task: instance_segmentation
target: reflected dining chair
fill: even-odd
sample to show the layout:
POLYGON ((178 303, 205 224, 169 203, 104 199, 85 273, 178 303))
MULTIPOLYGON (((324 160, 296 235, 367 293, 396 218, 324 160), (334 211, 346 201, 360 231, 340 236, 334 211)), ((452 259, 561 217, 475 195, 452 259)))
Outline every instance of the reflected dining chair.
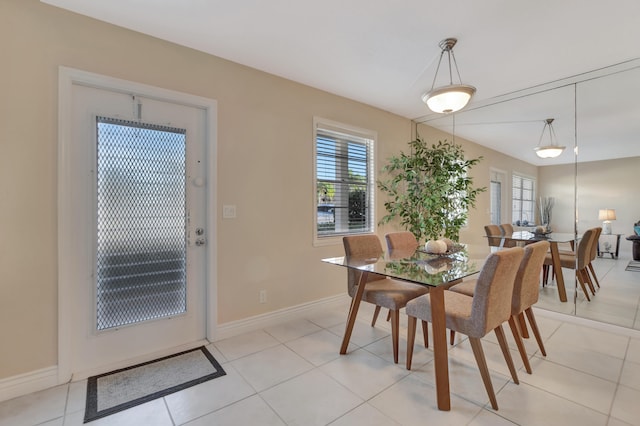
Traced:
MULTIPOLYGON (((511 316, 508 321, 512 333, 527 373, 531 374, 531 366, 523 343, 524 331, 521 327, 526 327, 523 316, 525 313, 542 355, 546 357, 546 351, 537 324, 532 307, 538 301, 540 280, 541 273, 547 252, 550 246, 548 241, 539 241, 525 246, 524 254, 515 279, 511 303, 511 316)), ((453 286, 449 290, 473 297, 475 289, 475 282, 470 281, 453 286)))
POLYGON ((487 238, 489 247, 501 247, 502 237, 501 239, 502 233, 499 226, 491 224, 489 225, 485 225, 484 228, 487 238))
POLYGON ((595 230, 594 241, 592 242, 589 260, 587 267, 588 268, 587 272, 595 283, 599 289, 600 288, 600 284, 594 269, 593 262, 597 256, 597 249, 599 241, 600 236, 602 232, 602 227, 596 227, 595 230))
MULTIPOLYGON (((427 287, 398 280, 371 273, 367 275, 367 280, 361 300, 390 310, 391 316, 392 339, 394 362, 398 364, 399 318, 399 311, 411 300, 429 292, 427 287)), ((375 235, 356 235, 342 237, 346 256, 351 259, 367 259, 376 258, 382 255, 383 251, 379 238, 375 235)), ((350 297, 354 297, 363 272, 356 269, 348 268, 348 293, 350 297)))
MULTIPOLYGON (((576 277, 587 300, 590 301, 591 299, 587 290, 587 285, 593 296, 595 294, 595 289, 587 272, 587 268, 590 261, 590 257, 592 248, 592 244, 596 243, 595 237, 596 233, 596 228, 591 228, 584 232, 579 242, 575 253, 562 252, 559 256, 562 268, 573 269, 576 271, 576 277)), ((544 262, 543 281, 546 283, 550 267, 554 264, 551 256, 548 252, 544 262)))
POLYGON ((513 225, 509 223, 504 223, 506 224, 500 224, 499 227, 503 235, 504 235, 508 236, 513 234, 514 230, 513 225))
MULTIPOLYGON (((502 326, 503 323, 509 320, 511 313, 511 302, 515 278, 525 250, 519 247, 494 252, 488 256, 477 280, 473 297, 448 290, 444 290, 446 327, 457 332, 468 336, 486 390, 493 408, 497 410, 498 406, 481 342, 481 338, 493 330, 495 333, 514 382, 519 383, 515 368, 502 326)), ((410 371, 417 318, 427 323, 431 321, 431 309, 430 294, 419 297, 407 303, 406 310, 408 317, 407 355, 406 368, 410 371)))
MULTIPOLYGON (((595 283, 598 288, 601 288, 593 266, 593 262, 597 256, 597 249, 600 236, 602 232, 602 227, 596 227, 591 229, 595 230, 594 231, 593 240, 590 250, 589 254, 589 258, 586 271, 590 278, 592 283, 595 283)), ((572 256, 576 256, 575 250, 560 250, 560 254, 568 255, 572 256)))

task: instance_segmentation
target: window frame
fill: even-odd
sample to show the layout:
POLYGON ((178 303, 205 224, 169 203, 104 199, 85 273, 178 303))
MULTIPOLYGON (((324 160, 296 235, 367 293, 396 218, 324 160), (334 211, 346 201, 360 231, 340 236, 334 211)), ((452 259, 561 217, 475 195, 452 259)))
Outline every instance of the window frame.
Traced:
POLYGON ((523 204, 526 201, 530 201, 532 205, 530 213, 532 217, 527 219, 527 225, 519 225, 522 226, 530 226, 535 225, 536 219, 536 199, 537 181, 535 177, 520 173, 514 172, 513 171, 511 179, 511 222, 514 226, 518 220, 522 223, 522 216, 524 211, 523 204), (524 199, 523 194, 524 185, 522 185, 525 179, 532 182, 532 192, 531 199, 524 199), (520 194, 520 198, 514 198, 514 179, 519 178, 521 179, 520 194), (514 204, 516 201, 520 201, 520 217, 514 217, 514 204))
MULTIPOLYGON (((313 226, 313 246, 335 245, 341 243, 342 237, 348 235, 370 234, 375 233, 376 220, 375 207, 376 175, 375 159, 376 161, 377 132, 372 130, 362 128, 319 117, 314 117, 312 138, 313 152, 313 174, 312 178, 313 198, 312 208, 313 226), (323 131, 343 135, 357 143, 366 142, 367 161, 366 165, 367 177, 366 188, 367 186, 366 196, 368 208, 366 210, 366 229, 351 232, 343 230, 328 234, 321 234, 318 230, 318 208, 320 204, 318 194, 318 146, 318 136, 323 131)), ((348 218, 343 221, 343 225, 348 223, 348 218)))

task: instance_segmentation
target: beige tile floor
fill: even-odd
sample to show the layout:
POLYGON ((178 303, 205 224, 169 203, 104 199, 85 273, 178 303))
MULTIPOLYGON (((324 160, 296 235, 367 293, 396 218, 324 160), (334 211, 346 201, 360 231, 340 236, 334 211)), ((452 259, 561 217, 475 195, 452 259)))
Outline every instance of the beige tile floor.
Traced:
MULTIPOLYGON (((499 404, 498 412, 491 409, 468 342, 464 336, 457 336, 456 344, 449 350, 452 405, 450 413, 436 409, 432 351, 416 344, 412 372, 403 367, 406 340, 401 340, 400 365, 393 365, 389 324, 379 320, 375 328, 369 326, 372 310, 370 305, 362 307, 347 356, 337 354, 348 308, 346 304, 310 314, 305 318, 209 344, 209 349, 221 363, 228 375, 90 423, 97 425, 423 425, 629 425, 640 425, 640 339, 626 329, 600 325, 537 309, 537 316, 548 354, 542 358, 534 341, 525 341, 533 369, 533 375, 526 374, 510 337, 513 354, 521 384, 515 385, 511 380, 494 336, 487 336, 483 342, 499 404)), ((82 425, 87 381, 79 381, 0 403, 0 425, 82 425)), ((406 319, 403 314, 401 336, 406 336, 406 319)))

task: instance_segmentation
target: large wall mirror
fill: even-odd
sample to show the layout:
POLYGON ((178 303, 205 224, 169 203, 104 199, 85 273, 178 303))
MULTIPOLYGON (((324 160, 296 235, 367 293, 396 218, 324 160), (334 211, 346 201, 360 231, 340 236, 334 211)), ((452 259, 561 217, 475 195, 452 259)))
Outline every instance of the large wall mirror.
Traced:
MULTIPOLYGON (((542 289, 537 307, 640 330, 640 270, 628 267, 633 260, 632 242, 625 238, 634 234, 634 223, 640 221, 640 199, 637 182, 640 169, 640 59, 626 62, 490 100, 458 113, 454 117, 426 116, 417 121, 514 157, 536 166, 535 187, 536 203, 543 197, 554 197, 551 224, 554 232, 573 233, 579 238, 587 229, 603 225, 598 212, 605 209, 615 210, 615 220, 611 221, 612 235, 602 235, 598 241, 602 257, 597 257, 593 264, 601 286, 589 302, 575 282, 575 272, 563 268, 567 291, 567 302, 560 302, 553 280, 542 289), (567 147, 561 155, 553 159, 539 159, 534 152, 547 118, 552 118, 558 143, 567 147)), ((517 173, 510 165, 491 164, 492 169, 506 171, 502 178, 508 189, 506 202, 510 202, 511 173, 517 173)), ((511 221, 511 207, 507 206, 503 221, 511 221)))

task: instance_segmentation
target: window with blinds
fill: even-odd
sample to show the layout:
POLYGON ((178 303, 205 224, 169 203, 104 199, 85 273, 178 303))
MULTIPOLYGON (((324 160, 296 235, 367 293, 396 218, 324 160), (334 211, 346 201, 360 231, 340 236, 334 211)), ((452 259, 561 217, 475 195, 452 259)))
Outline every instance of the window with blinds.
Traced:
POLYGON ((315 134, 315 239, 352 234, 374 232, 374 211, 373 204, 375 184, 373 166, 373 158, 375 135, 376 134, 336 123, 316 119, 314 124, 315 134))
POLYGON ((512 220, 514 224, 525 226, 535 224, 535 180, 521 175, 513 174, 512 179, 512 220))

